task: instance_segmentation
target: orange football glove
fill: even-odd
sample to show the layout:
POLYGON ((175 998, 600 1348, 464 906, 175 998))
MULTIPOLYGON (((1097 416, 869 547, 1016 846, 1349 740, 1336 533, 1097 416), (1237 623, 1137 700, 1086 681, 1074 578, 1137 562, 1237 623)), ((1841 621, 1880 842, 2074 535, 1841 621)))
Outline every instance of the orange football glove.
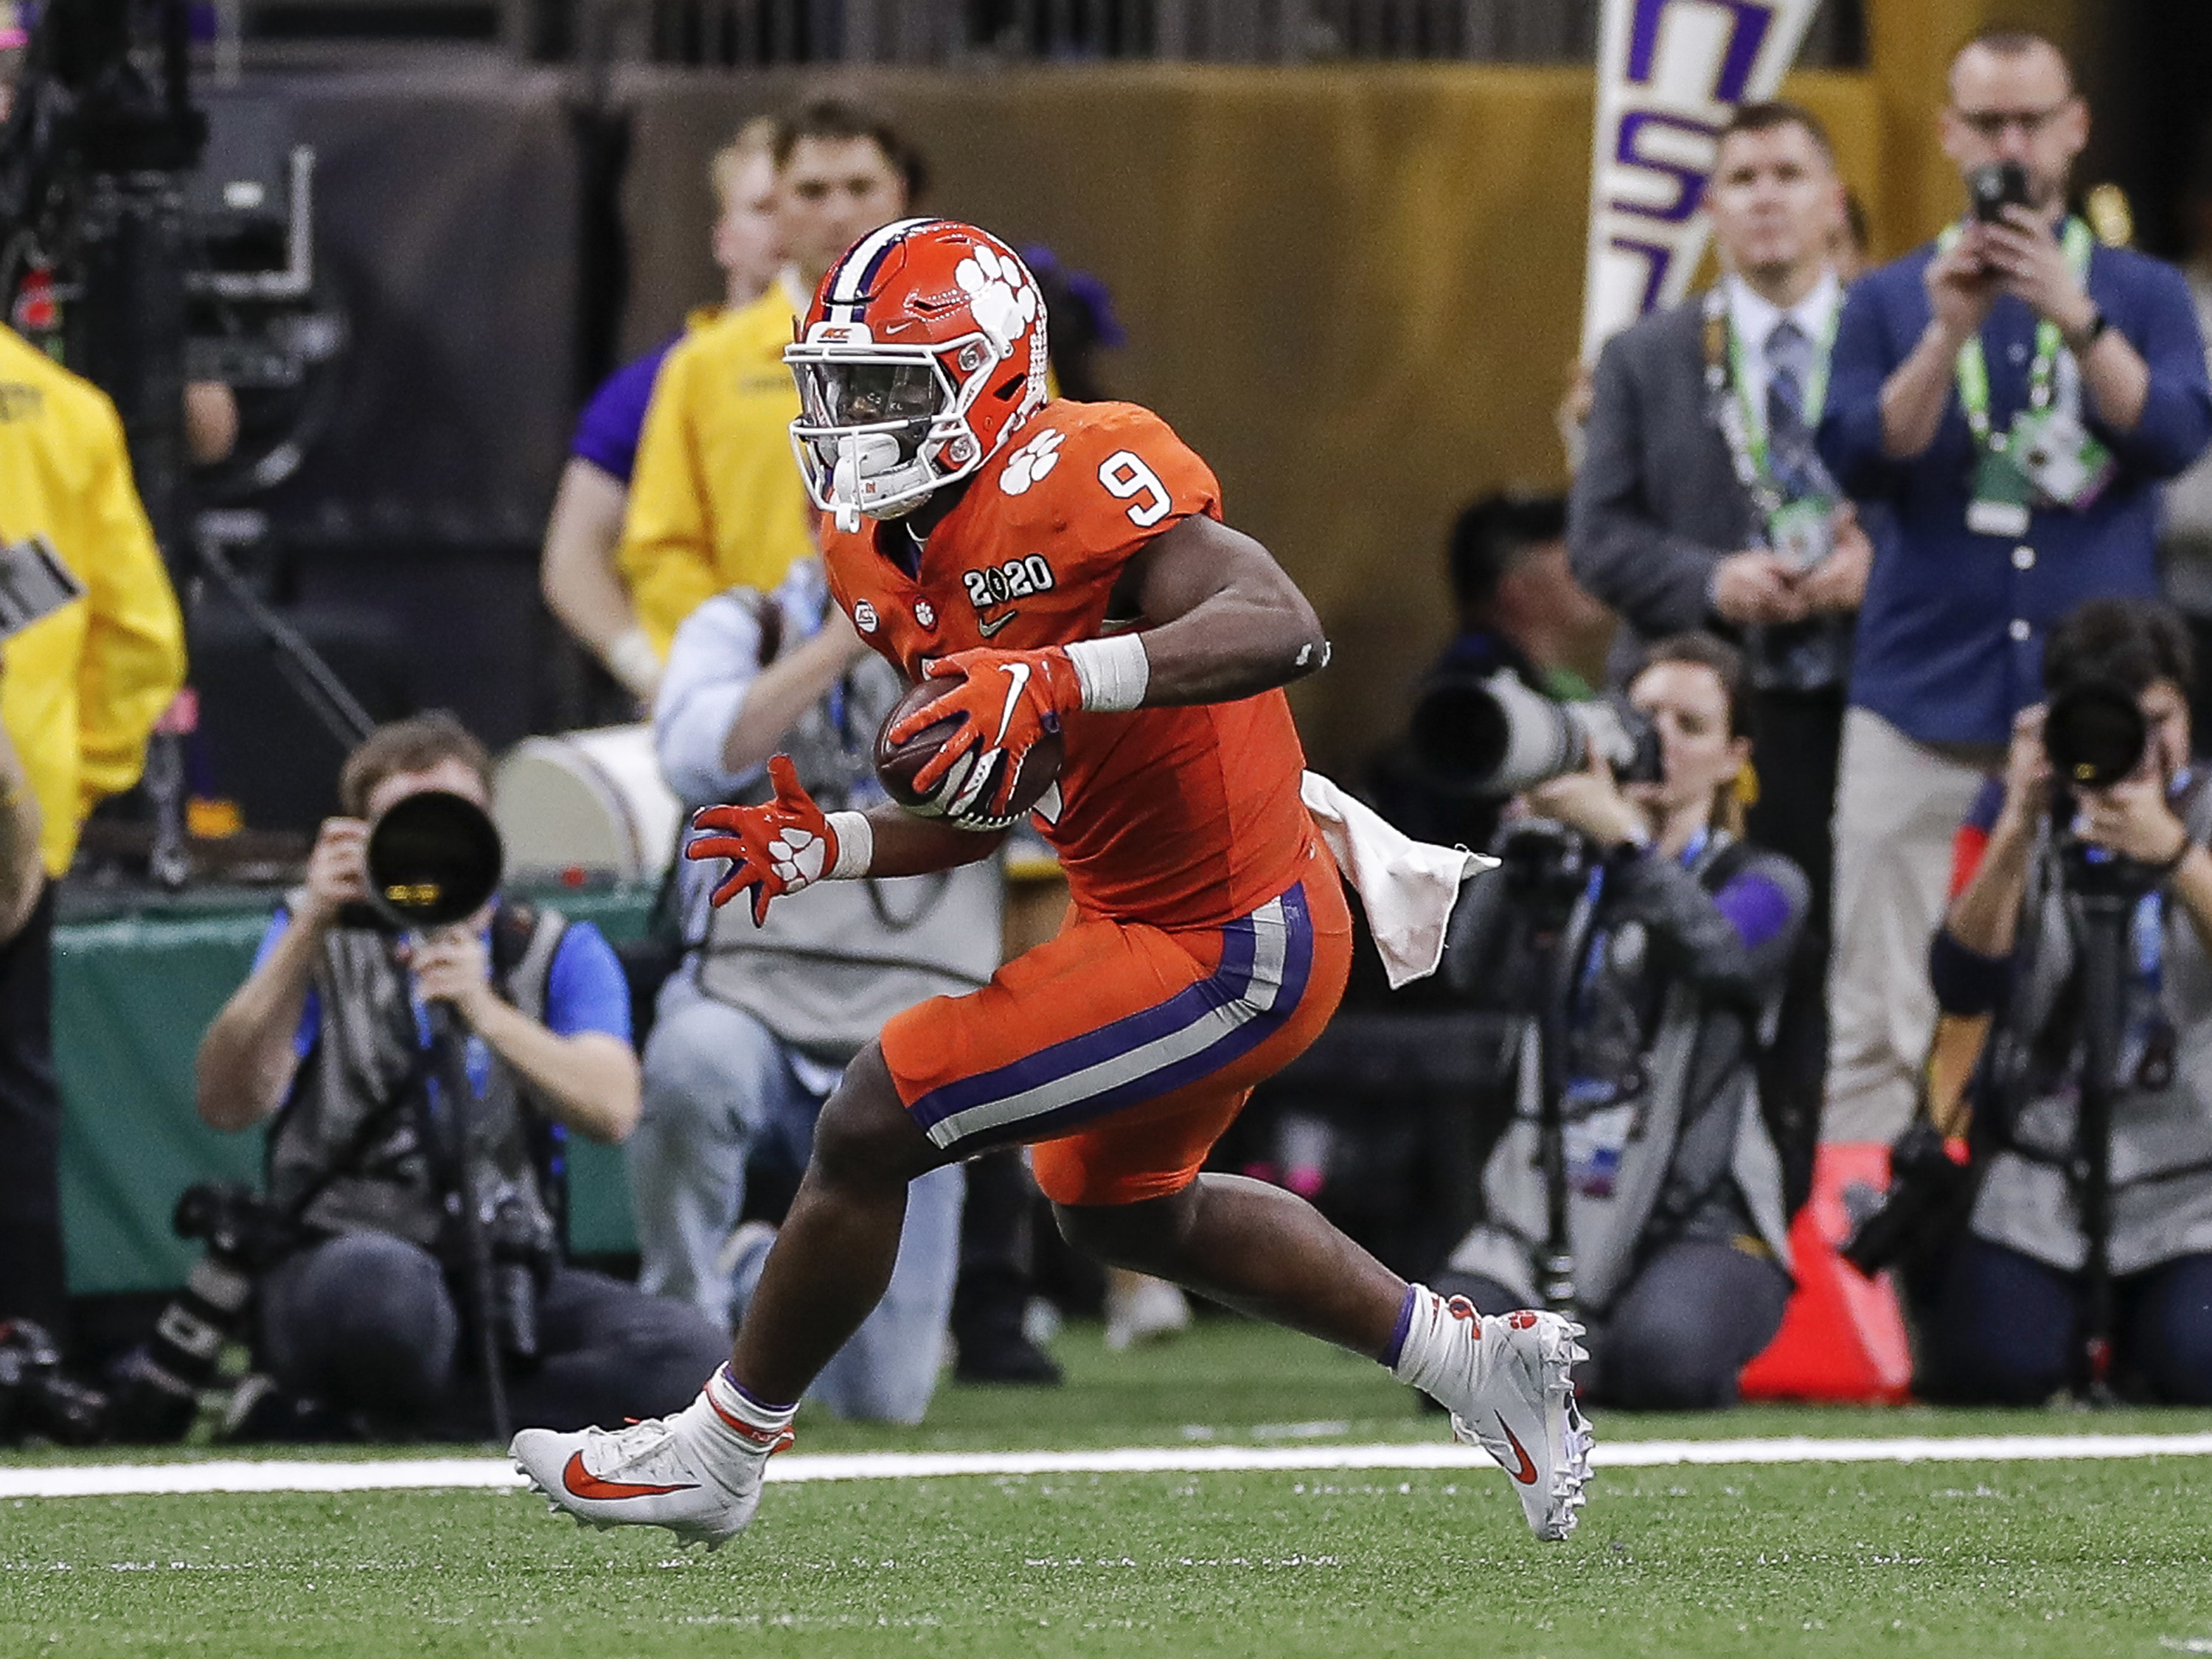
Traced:
POLYGON ((914 775, 914 787, 925 793, 933 791, 964 754, 975 754, 953 799, 940 804, 947 815, 955 817, 985 810, 993 817, 1005 814, 1028 751, 1048 732, 1060 731, 1063 714, 1080 710, 1083 693, 1080 679, 1064 647, 1027 651, 971 649, 934 660, 925 670, 929 678, 960 677, 960 683, 894 726, 887 735, 898 744, 945 719, 964 715, 965 722, 945 740, 936 755, 914 775), (987 810, 975 795, 996 775, 1000 784, 987 810), (993 763, 1002 755, 1006 763, 994 770, 993 763))
POLYGON ((805 888, 836 867, 839 854, 838 836, 823 812, 800 784, 790 758, 778 754, 768 762, 768 773, 775 793, 769 802, 754 805, 722 805, 702 808, 691 818, 692 829, 702 832, 687 844, 684 855, 690 860, 727 858, 733 867, 711 896, 717 908, 750 889, 754 925, 762 926, 772 899, 805 888))

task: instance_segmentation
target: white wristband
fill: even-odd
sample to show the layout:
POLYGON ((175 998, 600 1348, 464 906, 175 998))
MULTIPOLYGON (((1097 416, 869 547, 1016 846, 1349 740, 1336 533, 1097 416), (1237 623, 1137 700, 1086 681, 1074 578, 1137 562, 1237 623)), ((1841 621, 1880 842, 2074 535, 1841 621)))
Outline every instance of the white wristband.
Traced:
POLYGON ((649 702, 653 698, 663 672, 660 659, 643 627, 635 625, 610 642, 602 659, 610 673, 637 698, 649 702))
POLYGON ((872 861, 873 848, 872 825, 863 812, 843 811, 829 814, 826 818, 836 837, 838 851, 836 865, 824 872, 823 879, 854 879, 866 877, 872 861))
POLYGON ((1149 657, 1141 635, 1133 633, 1075 642, 1065 647, 1082 688, 1081 708, 1091 712, 1128 712, 1141 707, 1149 684, 1149 657))

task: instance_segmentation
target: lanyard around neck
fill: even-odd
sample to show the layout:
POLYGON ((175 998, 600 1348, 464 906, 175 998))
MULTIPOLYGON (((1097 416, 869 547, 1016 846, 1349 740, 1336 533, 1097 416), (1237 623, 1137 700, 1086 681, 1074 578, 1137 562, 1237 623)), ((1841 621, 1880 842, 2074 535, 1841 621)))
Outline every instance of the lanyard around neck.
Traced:
MULTIPOLYGON (((1979 331, 1959 349, 1955 368, 1956 383, 1964 415, 1978 447, 1992 447, 1988 366, 1979 331)), ((2045 318, 2039 322, 2035 336, 2035 354, 2029 370, 2030 407, 2040 411, 2051 403, 2056 362, 2063 343, 2057 324, 2045 318)), ((2077 281, 2086 280, 2094 239, 2087 224, 2079 218, 2069 217, 2061 234, 2062 249, 2077 281)), ((1947 251, 1958 241, 1960 229, 1953 225, 1939 239, 1939 250, 1947 251)))

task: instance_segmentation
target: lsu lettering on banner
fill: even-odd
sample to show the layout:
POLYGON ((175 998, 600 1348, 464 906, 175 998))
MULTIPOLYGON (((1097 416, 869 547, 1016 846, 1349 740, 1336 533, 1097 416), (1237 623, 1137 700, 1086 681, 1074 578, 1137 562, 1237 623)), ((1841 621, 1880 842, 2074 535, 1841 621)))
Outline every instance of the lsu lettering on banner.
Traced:
POLYGON ((1797 51, 1819 0, 1606 0, 1602 19, 1583 337, 1583 358, 1591 362, 1606 339, 1649 310, 1674 303, 1685 296, 1710 233, 1700 207, 1719 130, 1737 106, 1772 96, 1797 51))

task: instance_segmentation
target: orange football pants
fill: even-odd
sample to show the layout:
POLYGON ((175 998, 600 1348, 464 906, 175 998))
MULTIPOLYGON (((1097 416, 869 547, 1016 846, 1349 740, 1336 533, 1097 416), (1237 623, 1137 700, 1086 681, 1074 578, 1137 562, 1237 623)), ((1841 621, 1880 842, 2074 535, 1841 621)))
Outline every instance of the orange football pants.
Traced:
POLYGON ((1346 985, 1352 945, 1351 919, 1339 876, 1325 849, 1318 849, 1308 878, 1267 903, 1221 927, 1173 931, 1074 912, 1057 937, 1006 963, 987 986, 965 996, 934 998, 895 1017, 883 1030, 881 1046, 903 1103, 935 1144, 958 1155, 1011 1143, 1032 1144, 1037 1182, 1049 1198, 1063 1205, 1125 1204, 1176 1193, 1188 1184, 1258 1082, 1282 1068, 1310 1044, 1335 1011, 1346 985))

